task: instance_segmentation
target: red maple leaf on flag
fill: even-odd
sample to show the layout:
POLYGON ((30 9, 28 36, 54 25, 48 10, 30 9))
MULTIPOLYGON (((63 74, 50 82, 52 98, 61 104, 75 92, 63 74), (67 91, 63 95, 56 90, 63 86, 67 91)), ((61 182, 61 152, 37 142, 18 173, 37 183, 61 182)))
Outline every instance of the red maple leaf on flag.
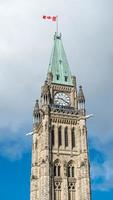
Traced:
POLYGON ((43 16, 43 19, 46 19, 46 16, 43 16))
POLYGON ((51 16, 47 16, 47 19, 51 19, 51 16))
POLYGON ((52 21, 56 21, 57 17, 55 16, 53 16, 52 19, 52 21))
POLYGON ((43 19, 47 20, 45 19, 52 20, 54 22, 56 22, 57 18, 57 16, 49 16, 43 15, 43 19))

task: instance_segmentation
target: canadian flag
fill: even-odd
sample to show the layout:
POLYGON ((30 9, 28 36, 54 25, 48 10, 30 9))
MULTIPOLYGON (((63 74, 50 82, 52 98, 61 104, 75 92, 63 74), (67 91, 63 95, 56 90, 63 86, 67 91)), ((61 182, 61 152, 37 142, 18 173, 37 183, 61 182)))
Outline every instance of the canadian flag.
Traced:
POLYGON ((47 16, 43 15, 43 19, 46 20, 46 19, 49 20, 53 20, 51 21, 56 22, 57 18, 57 16, 47 16))

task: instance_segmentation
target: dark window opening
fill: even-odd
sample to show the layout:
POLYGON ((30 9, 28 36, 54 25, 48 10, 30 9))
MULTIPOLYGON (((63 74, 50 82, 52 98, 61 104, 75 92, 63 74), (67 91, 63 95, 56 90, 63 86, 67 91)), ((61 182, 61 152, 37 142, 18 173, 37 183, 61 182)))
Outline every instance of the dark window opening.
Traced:
POLYGON ((58 167, 54 166, 54 176, 56 176, 56 168, 58 167))
POLYGON ((58 166, 58 176, 60 176, 60 166, 58 166))
POLYGON ((62 144, 62 138, 61 131, 61 127, 59 127, 58 130, 58 145, 61 146, 62 144))
POLYGON ((68 177, 71 177, 70 170, 70 165, 68 168, 68 177))
POLYGON ((69 81, 68 80, 68 76, 63 77, 65 78, 65 82, 69 81))
POLYGON ((59 81, 60 75, 57 74, 56 77, 57 81, 58 79, 59 81))
POLYGON ((51 132, 51 142, 53 146, 55 144, 54 131, 54 127, 53 125, 51 132))
POLYGON ((75 146, 75 132, 73 127, 71 134, 72 146, 73 149, 75 146))
POLYGON ((72 167, 72 177, 74 177, 74 167, 72 167))
POLYGON ((65 131, 65 147, 69 146, 68 145, 68 128, 66 126, 65 131))

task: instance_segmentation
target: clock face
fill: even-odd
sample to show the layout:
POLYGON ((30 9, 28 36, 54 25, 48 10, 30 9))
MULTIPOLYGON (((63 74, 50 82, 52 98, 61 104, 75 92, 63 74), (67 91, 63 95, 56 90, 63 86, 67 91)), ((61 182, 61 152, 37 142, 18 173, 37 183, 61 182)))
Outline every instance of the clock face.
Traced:
POLYGON ((57 93, 54 97, 54 102, 56 105, 65 106, 70 106, 70 99, 68 95, 64 93, 57 93))

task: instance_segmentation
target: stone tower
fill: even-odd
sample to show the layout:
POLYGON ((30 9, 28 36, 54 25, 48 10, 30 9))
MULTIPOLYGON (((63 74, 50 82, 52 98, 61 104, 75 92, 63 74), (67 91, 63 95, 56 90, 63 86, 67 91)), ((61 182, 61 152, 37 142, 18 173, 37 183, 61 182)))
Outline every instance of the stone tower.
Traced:
POLYGON ((61 35, 55 34, 54 39, 54 44, 51 56, 48 70, 47 77, 44 84, 41 89, 41 96, 39 101, 37 100, 34 108, 33 115, 33 134, 32 157, 31 184, 30 200, 90 200, 91 197, 90 192, 90 174, 88 154, 87 135, 86 118, 85 103, 85 99, 83 91, 82 86, 80 86, 77 92, 76 77, 71 75, 71 73, 66 56, 63 46, 62 42, 61 35))

